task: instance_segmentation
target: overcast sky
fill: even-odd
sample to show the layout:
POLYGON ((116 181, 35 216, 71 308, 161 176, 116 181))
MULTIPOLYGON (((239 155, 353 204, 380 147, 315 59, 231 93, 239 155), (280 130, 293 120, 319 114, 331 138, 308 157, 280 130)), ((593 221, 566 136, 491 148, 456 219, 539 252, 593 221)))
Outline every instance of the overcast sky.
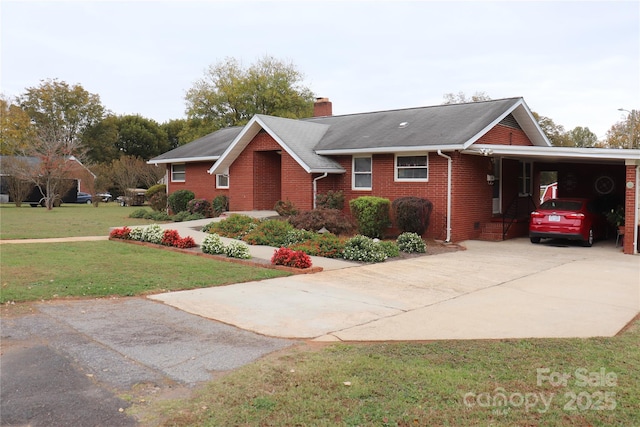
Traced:
POLYGON ((234 56, 246 67, 267 55, 292 63, 305 76, 304 83, 317 95, 332 100, 334 115, 442 104, 444 94, 484 92, 493 99, 522 96, 531 109, 569 130, 577 126, 587 127, 602 139, 611 125, 627 117, 617 108, 640 109, 640 3, 636 1, 469 1, 463 2, 403 1, 257 1, 63 1, 2 0, 0 4, 1 22, 1 92, 7 96, 15 96, 51 77, 81 85, 88 91, 99 95, 106 108, 117 114, 137 114, 162 122, 185 117, 185 93, 209 66, 234 56))

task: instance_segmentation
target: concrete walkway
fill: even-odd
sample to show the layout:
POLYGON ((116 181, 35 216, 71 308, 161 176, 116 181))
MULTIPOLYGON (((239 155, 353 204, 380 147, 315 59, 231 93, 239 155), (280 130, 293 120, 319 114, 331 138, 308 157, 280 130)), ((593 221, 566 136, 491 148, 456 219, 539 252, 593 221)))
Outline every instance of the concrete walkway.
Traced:
POLYGON ((270 336, 292 338, 311 338, 321 341, 363 341, 553 337, 615 336, 640 310, 640 257, 624 255, 609 242, 596 243, 591 249, 571 245, 532 245, 527 238, 498 242, 465 241, 466 251, 331 270, 312 275, 294 276, 213 288, 168 293, 149 297, 185 311, 270 336))

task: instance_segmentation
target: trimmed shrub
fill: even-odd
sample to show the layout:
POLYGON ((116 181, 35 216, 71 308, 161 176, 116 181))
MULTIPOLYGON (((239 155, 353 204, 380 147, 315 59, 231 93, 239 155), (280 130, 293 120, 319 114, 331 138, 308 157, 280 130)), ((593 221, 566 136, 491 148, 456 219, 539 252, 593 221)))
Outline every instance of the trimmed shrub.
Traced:
POLYGON ((190 236, 186 236, 186 237, 181 238, 176 242, 175 242, 174 246, 183 249, 187 249, 192 248, 196 246, 194 239, 190 236))
POLYGON ((431 213, 434 205, 427 199, 416 197, 404 197, 395 200, 391 203, 395 220, 397 226, 401 232, 412 232, 420 235, 424 234, 428 227, 431 213))
POLYGON ((208 200, 204 199, 191 199, 187 204, 187 211, 191 214, 197 214, 202 215, 203 218, 209 217, 213 217, 213 209, 211 204, 208 200))
POLYGON ((259 221, 261 222, 241 239, 250 245, 262 245, 278 247, 284 245, 286 241, 288 232, 293 230, 293 226, 287 221, 275 219, 259 221))
POLYGON ((109 235, 110 238, 125 239, 129 239, 130 228, 125 226, 126 227, 119 228, 112 229, 109 235))
POLYGON ((305 211, 287 219, 295 228, 314 231, 318 231, 324 228, 334 234, 339 235, 347 235, 352 234, 356 229, 356 225, 351 218, 347 217, 342 211, 335 209, 316 209, 309 211, 305 211))
POLYGON ((154 211, 152 212, 148 212, 146 216, 145 214, 145 219, 149 219, 155 221, 170 221, 171 217, 165 212, 167 211, 154 211))
POLYGON ((281 265, 289 267, 304 269, 312 266, 312 262, 309 256, 305 252, 301 251, 296 251, 289 248, 282 247, 274 251, 274 254, 271 259, 271 263, 275 265, 281 265))
POLYGON ((280 200, 275 203, 274 209, 279 215, 287 217, 289 216, 296 215, 298 211, 294 204, 290 200, 284 201, 280 200))
POLYGON ((372 196, 364 196, 351 200, 349 204, 352 215, 356 220, 359 233, 365 236, 373 238, 379 238, 383 236, 385 230, 390 224, 390 202, 388 199, 372 196))
POLYGON ((397 257, 399 256, 400 252, 399 248, 396 242, 392 241, 379 241, 378 244, 380 247, 385 253, 388 258, 392 258, 397 257))
POLYGON ((397 239, 397 244, 400 251, 408 253, 426 253, 426 244, 418 234, 410 232, 405 232, 400 235, 397 239))
POLYGON ((216 233, 224 237, 240 239, 256 227, 260 221, 245 215, 237 214, 232 214, 231 216, 218 222, 213 222, 206 227, 208 232, 216 233))
POLYGON ((157 224, 151 224, 143 227, 142 231, 141 240, 147 242, 157 244, 161 244, 164 233, 164 230, 157 224))
POLYGON ((156 184, 151 187, 146 191, 145 196, 151 208, 155 211, 165 211, 167 207, 167 203, 166 184, 156 184))
POLYGON ((181 238, 177 230, 172 230, 166 229, 168 230, 165 230, 161 240, 161 244, 165 246, 176 246, 176 244, 181 238))
POLYGON ((249 246, 243 242, 235 240, 232 240, 225 248, 225 253, 228 257, 242 259, 250 259, 251 257, 249 246))
POLYGON ((313 239, 317 234, 317 233, 310 231, 305 230, 301 229, 293 228, 287 232, 285 236, 283 246, 289 246, 307 241, 313 239))
POLYGON ((129 232, 129 237, 131 240, 142 241, 143 231, 144 227, 140 226, 131 227, 131 228, 129 232))
POLYGON ((368 262, 383 262, 387 257, 387 256, 384 250, 374 239, 361 235, 356 235, 345 243, 343 259, 355 261, 368 262))
POLYGON ((345 245, 345 241, 334 234, 328 233, 319 234, 313 233, 313 237, 303 242, 293 244, 288 247, 294 250, 301 250, 312 256, 318 256, 330 258, 342 258, 345 245))
POLYGON ((206 217, 201 214, 197 213, 190 213, 187 211, 183 211, 169 217, 169 219, 175 222, 191 221, 192 220, 204 219, 206 217))
POLYGON ((213 199, 212 206, 214 216, 220 216, 220 214, 229 210, 229 199, 225 194, 220 194, 213 199))
POLYGON ((343 191, 336 191, 330 190, 325 194, 316 194, 316 204, 317 208, 322 209, 333 209, 342 210, 344 207, 344 203, 345 199, 343 191))
POLYGON ((146 218, 146 214, 147 216, 151 212, 144 208, 139 208, 141 209, 137 209, 131 212, 129 215, 130 218, 135 218, 137 219, 146 218))
POLYGON ((180 212, 187 211, 187 205, 189 201, 195 198, 195 194, 189 190, 178 190, 168 196, 168 204, 170 209, 173 214, 176 214, 180 212))
POLYGON ((225 254, 225 246, 221 238, 218 234, 213 233, 208 235, 204 238, 202 243, 201 248, 204 253, 211 254, 225 254))

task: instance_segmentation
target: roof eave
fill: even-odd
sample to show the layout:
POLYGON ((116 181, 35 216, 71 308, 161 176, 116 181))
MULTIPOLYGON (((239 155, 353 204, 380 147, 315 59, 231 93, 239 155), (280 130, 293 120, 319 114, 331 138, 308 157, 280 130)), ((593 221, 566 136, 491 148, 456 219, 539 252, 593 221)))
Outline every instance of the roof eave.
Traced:
POLYGON ((475 144, 462 152, 469 154, 500 156, 520 156, 546 158, 550 157, 559 158, 586 159, 619 160, 640 160, 640 150, 636 149, 593 148, 565 147, 560 147, 552 146, 548 147, 536 146, 510 146, 486 144, 475 144))
POLYGON ((174 158, 162 159, 156 160, 152 159, 146 162, 148 164, 158 165, 159 164, 184 163, 189 162, 200 162, 217 161, 220 156, 204 156, 202 157, 190 157, 174 158))
POLYGON ((342 155, 365 154, 375 154, 398 153, 427 152, 448 151, 455 151, 464 149, 463 144, 447 144, 443 145, 415 146, 394 146, 370 148, 352 149, 334 149, 316 150, 316 154, 323 155, 342 155))

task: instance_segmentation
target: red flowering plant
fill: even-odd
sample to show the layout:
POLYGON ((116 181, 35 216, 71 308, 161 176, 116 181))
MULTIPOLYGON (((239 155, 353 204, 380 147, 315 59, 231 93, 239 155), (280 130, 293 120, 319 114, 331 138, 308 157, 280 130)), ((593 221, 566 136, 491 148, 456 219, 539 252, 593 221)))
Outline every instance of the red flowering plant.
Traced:
POLYGON ((130 228, 125 226, 126 227, 119 228, 112 229, 109 235, 110 238, 123 239, 129 239, 130 228))
POLYGON ((295 251, 289 248, 281 247, 273 252, 274 254, 271 259, 271 263, 275 265, 281 265, 289 267, 298 268, 302 269, 311 267, 312 263, 311 258, 305 252, 301 251, 295 251))
POLYGON ((162 237, 161 244, 165 246, 176 246, 176 244, 181 238, 177 230, 172 230, 169 229, 165 230, 162 237))
POLYGON ((180 238, 175 242, 173 246, 183 249, 185 249, 192 248, 196 246, 194 239, 190 236, 186 236, 188 237, 180 238))

